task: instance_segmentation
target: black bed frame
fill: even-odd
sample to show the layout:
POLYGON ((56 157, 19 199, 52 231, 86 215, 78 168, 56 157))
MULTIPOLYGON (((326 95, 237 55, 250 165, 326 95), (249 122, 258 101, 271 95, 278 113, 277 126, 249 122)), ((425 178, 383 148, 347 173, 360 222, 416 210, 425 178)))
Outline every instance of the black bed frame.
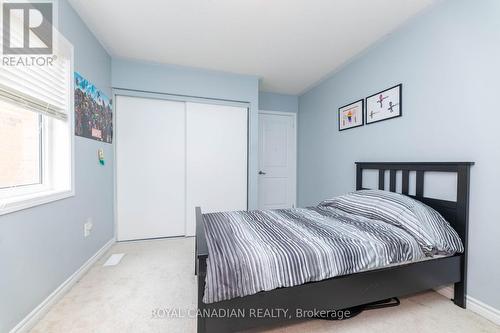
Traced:
POLYGON ((230 300, 206 304, 202 300, 204 294, 208 252, 204 231, 201 208, 196 207, 196 230, 195 269, 198 279, 198 306, 199 314, 222 313, 236 310, 247 315, 230 317, 198 315, 197 333, 212 333, 233 332, 283 322, 298 320, 295 315, 297 309, 304 310, 338 310, 394 297, 399 297, 454 283, 454 303, 462 308, 466 308, 467 254, 470 169, 474 162, 449 162, 413 163, 383 162, 379 163, 367 162, 356 162, 356 190, 362 189, 363 170, 378 170, 379 174, 378 189, 396 192, 397 171, 402 171, 402 193, 410 196, 432 207, 442 214, 457 232, 464 243, 465 252, 453 256, 367 271, 286 288, 280 288, 230 300), (426 172, 451 172, 457 174, 457 189, 456 202, 424 197, 424 176, 426 172), (265 316, 261 317, 249 316, 250 309, 288 309, 291 319, 280 316, 265 316), (415 195, 409 195, 410 171, 416 171, 415 195), (386 171, 389 175, 389 189, 384 188, 386 171))

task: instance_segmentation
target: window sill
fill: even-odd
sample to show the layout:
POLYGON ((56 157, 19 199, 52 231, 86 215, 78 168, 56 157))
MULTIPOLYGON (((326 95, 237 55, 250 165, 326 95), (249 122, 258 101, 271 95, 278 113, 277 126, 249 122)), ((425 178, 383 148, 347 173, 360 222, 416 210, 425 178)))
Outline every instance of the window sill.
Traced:
POLYGON ((75 196, 74 190, 47 190, 40 192, 18 196, 6 199, 0 199, 0 216, 3 215, 30 208, 41 205, 75 196))

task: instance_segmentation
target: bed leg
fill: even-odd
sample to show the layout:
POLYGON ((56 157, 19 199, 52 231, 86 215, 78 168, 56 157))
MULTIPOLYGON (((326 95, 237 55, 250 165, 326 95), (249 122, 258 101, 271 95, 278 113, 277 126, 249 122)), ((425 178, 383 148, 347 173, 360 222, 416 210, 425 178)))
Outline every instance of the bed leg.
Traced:
MULTIPOLYGON (((466 309, 467 287, 467 252, 464 252, 464 254, 461 258, 461 281, 454 284, 454 298, 453 300, 454 304, 462 308, 466 309)), ((465 242, 465 248, 467 248, 467 244, 465 242)))
POLYGON ((454 298, 453 300, 454 304, 460 307, 465 309, 466 307, 466 291, 465 284, 462 280, 461 282, 455 283, 454 286, 454 298))
POLYGON ((203 309, 203 305, 202 301, 205 284, 204 281, 202 284, 200 277, 200 275, 198 275, 198 308, 199 312, 197 318, 197 333, 206 333, 206 318, 202 315, 203 309), (201 311, 201 316, 200 314, 201 311))
POLYGON ((205 320, 205 318, 198 316, 197 319, 197 333, 206 333, 205 320))
POLYGON ((203 302, 203 298, 205 290, 205 286, 206 282, 205 280, 206 276, 206 257, 198 257, 197 273, 198 289, 198 293, 197 297, 198 301, 197 304, 199 313, 197 317, 197 333, 207 333, 206 326, 206 318, 203 314, 203 309, 205 308, 205 304, 203 302))

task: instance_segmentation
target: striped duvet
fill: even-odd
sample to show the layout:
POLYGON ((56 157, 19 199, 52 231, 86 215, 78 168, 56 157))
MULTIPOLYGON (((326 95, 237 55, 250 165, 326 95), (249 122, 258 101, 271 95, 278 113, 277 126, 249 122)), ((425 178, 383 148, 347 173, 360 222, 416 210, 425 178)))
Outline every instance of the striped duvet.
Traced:
MULTIPOLYGON (((424 259, 431 254, 428 247, 422 245, 421 239, 410 231, 401 226, 404 222, 397 224, 374 218, 373 206, 368 205, 373 212, 363 215, 363 198, 358 199, 355 213, 345 211, 345 207, 332 201, 326 201, 319 206, 301 209, 291 209, 256 211, 244 211, 204 214, 204 223, 209 255, 207 261, 207 271, 205 291, 203 300, 206 304, 248 295, 281 287, 288 287, 371 269, 379 268, 387 265, 424 259)), ((446 228, 444 238, 439 240, 438 244, 447 243, 441 254, 450 254, 462 251, 461 242, 456 233, 448 236, 446 228)), ((384 198, 378 204, 378 209, 384 210, 384 198)), ((394 207, 390 207, 394 213, 394 207)))

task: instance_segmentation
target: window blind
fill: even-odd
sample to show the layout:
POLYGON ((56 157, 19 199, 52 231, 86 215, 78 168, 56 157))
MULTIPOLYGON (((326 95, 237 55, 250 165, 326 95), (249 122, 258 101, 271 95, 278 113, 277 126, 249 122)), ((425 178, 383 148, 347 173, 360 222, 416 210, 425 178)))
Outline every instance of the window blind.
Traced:
MULTIPOLYGON (((4 55, 4 58, 12 57, 10 62, 3 61, 0 67, 0 97, 8 100, 32 111, 44 114, 51 117, 66 120, 71 109, 71 89, 72 85, 71 62, 73 47, 57 30, 53 28, 53 55, 39 55, 35 54, 25 55, 21 54, 15 55, 4 55)), ((22 39, 22 32, 17 29, 11 29, 11 40, 18 44, 22 39)))

